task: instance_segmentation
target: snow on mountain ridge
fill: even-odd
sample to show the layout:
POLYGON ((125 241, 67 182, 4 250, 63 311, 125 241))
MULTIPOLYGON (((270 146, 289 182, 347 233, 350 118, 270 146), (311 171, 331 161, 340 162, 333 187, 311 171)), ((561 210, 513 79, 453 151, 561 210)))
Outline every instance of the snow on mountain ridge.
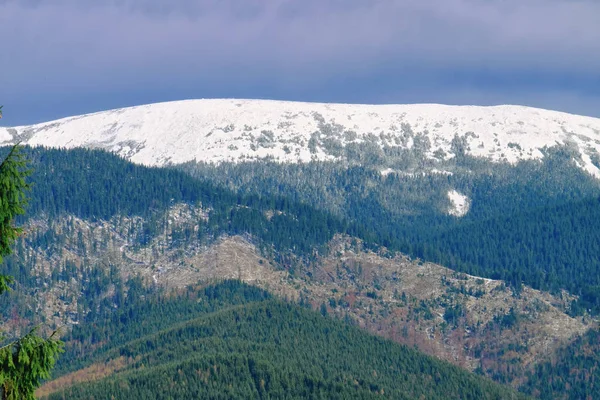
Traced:
POLYGON ((458 149, 451 143, 456 136, 463 138, 465 153, 488 158, 493 161, 505 160, 510 162, 543 156, 540 148, 567 143, 577 147, 581 155, 578 165, 600 179, 600 170, 596 166, 600 149, 600 119, 520 106, 452 106, 433 104, 395 105, 368 105, 307 103, 265 100, 216 99, 212 100, 190 100, 152 104, 82 115, 34 125, 0 129, 0 144, 9 144, 20 140, 23 144, 70 148, 75 147, 101 148, 115 152, 136 163, 159 166, 196 160, 210 162, 257 160, 269 157, 281 162, 300 162, 339 159, 347 144, 371 142, 380 146, 413 147, 418 142, 427 157, 452 158, 458 149))

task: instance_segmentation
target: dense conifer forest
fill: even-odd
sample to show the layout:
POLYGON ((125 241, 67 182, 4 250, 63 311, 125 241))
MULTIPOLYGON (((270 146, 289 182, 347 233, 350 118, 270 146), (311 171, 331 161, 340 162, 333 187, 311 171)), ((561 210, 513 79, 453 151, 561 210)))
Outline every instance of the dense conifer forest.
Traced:
POLYGON ((121 360, 120 368, 107 377, 92 383, 76 385, 50 395, 50 399, 126 398, 133 399, 209 398, 216 399, 281 398, 346 399, 350 398, 437 399, 492 399, 525 398, 506 388, 408 348, 370 335, 356 328, 303 308, 272 299, 266 292, 234 281, 227 282, 199 290, 189 289, 182 298, 148 297, 132 301, 109 317, 99 317, 89 321, 87 327, 75 328, 67 339, 67 351, 61 360, 58 372, 64 374, 77 366, 81 367, 96 363, 110 365, 111 360, 121 360), (81 348, 97 348, 90 355, 81 348))
POLYGON ((600 398, 600 388, 597 383, 600 379, 600 331, 592 329, 569 345, 562 348, 552 360, 537 365, 534 371, 528 373, 526 384, 520 389, 524 392, 542 399, 567 399, 571 400, 582 399, 595 399, 600 398))
MULTIPOLYGON (((359 228, 345 223, 343 219, 305 204, 276 196, 240 195, 206 181, 199 181, 182 172, 173 169, 151 168, 135 165, 107 152, 81 149, 59 150, 35 148, 27 149, 33 171, 31 179, 32 188, 27 218, 44 218, 51 222, 56 217, 67 214, 90 220, 102 219, 107 220, 117 216, 134 216, 151 217, 177 203, 189 203, 205 207, 210 213, 209 221, 199 235, 216 237, 222 234, 250 234, 280 249, 292 249, 298 252, 309 252, 327 242, 336 232, 346 232, 360 235, 359 228), (270 210, 280 211, 268 219, 263 213, 270 210)), ((163 221, 149 220, 145 226, 145 235, 137 240, 144 242, 163 226, 163 221)))
POLYGON ((599 212, 600 185, 595 179, 581 171, 574 163, 572 151, 567 147, 547 148, 544 161, 523 161, 515 165, 489 162, 466 156, 446 167, 451 173, 427 173, 422 170, 381 175, 381 166, 375 163, 350 166, 331 163, 316 163, 295 165, 270 163, 222 164, 218 166, 199 164, 188 165, 182 168, 194 176, 216 182, 246 194, 265 193, 296 199, 343 217, 356 225, 371 228, 364 231, 367 240, 416 257, 438 263, 459 271, 490 278, 505 280, 517 288, 522 284, 555 292, 565 288, 582 299, 573 305, 572 314, 600 311, 600 259, 598 231, 595 222, 599 212), (450 204, 446 194, 454 188, 469 197, 470 209, 461 219, 447 213, 450 204))

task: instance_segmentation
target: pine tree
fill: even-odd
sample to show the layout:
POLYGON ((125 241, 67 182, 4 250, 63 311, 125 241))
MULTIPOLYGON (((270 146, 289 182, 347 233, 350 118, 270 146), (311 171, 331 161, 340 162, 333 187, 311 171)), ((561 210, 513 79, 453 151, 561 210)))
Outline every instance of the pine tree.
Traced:
MULTIPOLYGON (((36 327, 23 337, 12 341, 0 348, 0 400, 24 400, 35 399, 34 392, 39 385, 41 379, 47 379, 56 361, 58 354, 62 352, 63 344, 56 336, 56 331, 47 339, 40 337, 37 333, 36 327)), ((27 161, 18 145, 15 145, 8 155, 0 165, 0 264, 6 255, 11 254, 11 246, 21 233, 21 229, 14 225, 14 217, 24 214, 27 201, 26 192, 29 188, 25 178, 31 173, 27 166, 27 161)), ((0 274, 0 295, 10 290, 10 285, 14 281, 12 277, 0 274)), ((0 341, 6 341, 6 337, 0 336, 0 341)))

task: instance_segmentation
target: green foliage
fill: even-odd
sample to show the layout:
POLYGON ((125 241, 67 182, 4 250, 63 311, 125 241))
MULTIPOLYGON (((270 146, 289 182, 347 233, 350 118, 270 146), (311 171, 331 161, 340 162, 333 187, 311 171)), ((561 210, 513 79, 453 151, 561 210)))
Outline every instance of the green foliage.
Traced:
POLYGON ((596 222, 600 216, 600 198, 592 198, 551 207, 547 207, 524 211, 507 216, 477 221, 457 227, 432 238, 424 252, 425 258, 434 258, 436 253, 444 255, 437 257, 448 267, 463 270, 469 273, 507 281, 517 288, 524 283, 539 289, 555 291, 566 289, 572 293, 581 296, 579 306, 597 313, 600 309, 600 232, 596 222))
MULTIPOLYGON (((26 160, 19 146, 13 146, 0 165, 0 265, 5 256, 11 253, 11 247, 15 240, 21 234, 21 229, 14 226, 13 222, 16 216, 24 214, 24 208, 27 202, 25 191, 29 189, 29 187, 25 180, 30 173, 26 165, 26 160)), ((10 290, 10 284, 14 283, 13 277, 0 274, 0 294, 10 290)))
POLYGON ((424 355, 414 350, 368 334, 362 330, 323 316, 319 313, 273 299, 260 290, 232 280, 198 291, 191 289, 180 298, 166 298, 146 297, 123 308, 119 314, 134 316, 135 320, 121 321, 119 316, 91 320, 87 323, 102 329, 100 350, 89 345, 91 353, 87 353, 80 340, 85 337, 86 326, 76 328, 67 344, 68 350, 61 364, 69 366, 71 356, 101 365, 117 359, 127 360, 126 365, 111 376, 92 383, 76 385, 51 395, 50 399, 127 398, 131 400, 142 399, 196 398, 229 399, 272 398, 355 399, 382 398, 407 399, 419 398, 436 399, 458 398, 467 399, 489 399, 524 398, 508 389, 444 362, 424 355), (153 331, 139 326, 142 321, 148 321, 148 329, 164 316, 170 320, 153 331))
POLYGON ((89 313, 83 323, 74 327, 64 338, 66 351, 56 366, 55 375, 59 376, 78 368, 82 368, 93 362, 103 361, 109 349, 196 318, 201 315, 213 313, 223 308, 271 299, 270 294, 255 287, 242 284, 236 281, 227 281, 215 286, 210 286, 196 291, 190 288, 184 295, 172 298, 162 292, 140 287, 134 290, 135 280, 129 280, 127 284, 127 303, 116 309, 113 304, 105 304, 98 308, 97 312, 89 313))
MULTIPOLYGON (((314 163, 294 165, 271 163, 252 163, 209 165, 201 164, 183 166, 184 170, 196 177, 225 185, 246 194, 270 194, 297 199, 342 217, 359 228, 354 229, 358 236, 393 250, 398 250, 413 257, 438 263, 455 270, 489 278, 506 280, 518 293, 523 283, 541 290, 557 291, 563 288, 582 297, 574 306, 571 313, 600 312, 600 232, 595 222, 600 216, 600 184, 574 164, 578 156, 569 147, 546 148, 544 161, 524 161, 515 165, 489 162, 468 156, 444 166, 452 175, 432 174, 417 170, 382 176, 379 165, 365 166, 350 166, 340 163, 314 163), (456 218, 447 214, 449 203, 447 194, 450 189, 458 190, 470 199, 470 210, 464 218, 456 218)), ((454 144, 458 149, 462 143, 457 139, 454 144)))
POLYGON ((6 275, 0 275, 0 294, 8 291, 11 289, 10 285, 14 283, 14 279, 12 276, 6 275))
POLYGON ((459 318, 464 317, 464 310, 462 305, 460 304, 455 304, 457 305, 447 307, 445 310, 443 317, 444 319, 448 324, 457 325, 459 318))
POLYGON ((241 195, 210 182, 197 180, 178 170, 162 168, 151 168, 133 164, 107 152, 82 149, 65 150, 30 148, 26 149, 34 168, 31 180, 33 187, 29 209, 29 216, 43 216, 50 220, 65 214, 91 220, 101 219, 108 220, 116 216, 142 216, 148 220, 136 241, 141 245, 145 244, 157 233, 162 231, 164 219, 155 217, 176 203, 187 203, 210 209, 209 220, 199 234, 203 240, 210 240, 222 234, 250 234, 261 240, 267 247, 273 246, 279 250, 293 249, 300 254, 308 254, 328 241, 337 232, 352 232, 357 228, 347 225, 343 219, 309 205, 277 196, 255 194, 241 195), (279 211, 270 217, 265 214, 270 211, 279 211))
POLYGON ((16 341, 0 349, 0 385, 2 398, 8 400, 30 400, 35 399, 34 392, 40 384, 40 380, 49 378, 58 354, 62 352, 62 342, 56 339, 53 334, 47 340, 40 337, 33 331, 16 341))
MULTIPOLYGON (((0 348, 0 398, 8 400, 25 400, 34 399, 34 391, 39 386, 40 380, 48 378, 56 360, 56 356, 61 352, 62 343, 52 335, 47 339, 43 339, 36 334, 36 330, 32 330, 30 333, 19 339, 12 341, 0 348)), ((0 165, 0 264, 6 255, 11 254, 11 246, 22 231, 13 225, 14 218, 18 215, 24 214, 24 208, 27 202, 26 191, 29 187, 25 179, 31 173, 27 168, 27 162, 19 146, 14 146, 0 165)), ((0 275, 0 294, 9 290, 9 284, 13 283, 13 277, 6 275, 0 275)))
POLYGON ((560 349, 552 361, 546 361, 537 365, 533 371, 528 373, 526 383, 519 389, 540 399, 563 399, 567 400, 586 399, 600 399, 600 387, 597 383, 600 379, 600 331, 596 329, 591 329, 572 343, 560 349))
POLYGON ((494 321, 499 325, 501 329, 511 329, 520 322, 521 316, 517 313, 516 313, 512 307, 509 311, 509 313, 502 316, 495 316, 494 321))
MULTIPOLYGON (((310 260, 315 249, 322 250, 335 233, 342 233, 361 238, 370 246, 380 245, 463 272, 506 281, 517 290, 524 284, 544 290, 566 289, 581 296, 581 301, 573 305, 573 313, 600 311, 600 252, 598 248, 600 231, 593 222, 598 219, 600 190, 598 183, 574 166, 567 149, 548 149, 545 162, 527 161, 514 166, 502 164, 492 166, 469 156, 463 160, 474 172, 464 173, 459 169, 451 176, 440 175, 406 176, 391 174, 384 177, 378 171, 363 167, 323 163, 289 165, 255 163, 238 165, 198 166, 191 171, 200 181, 176 170, 136 166, 109 153, 80 149, 70 151, 37 149, 26 149, 36 169, 31 179, 35 185, 29 207, 31 216, 44 216, 50 221, 66 213, 89 219, 109 219, 119 215, 145 217, 144 225, 134 242, 143 245, 164 229, 164 218, 155 217, 175 203, 184 202, 210 209, 208 220, 197 233, 181 232, 176 242, 184 243, 193 237, 208 242, 223 234, 251 234, 265 251, 277 250, 276 258, 289 251, 310 260), (468 195, 472 204, 469 213, 460 219, 447 215, 444 207, 448 207, 446 194, 451 187, 468 195)), ((37 245, 61 247, 58 238, 38 238, 37 245)))
POLYGON ((27 167, 27 162, 19 146, 14 146, 0 165, 0 264, 3 259, 3 257, 11 253, 11 247, 15 240, 21 232, 21 229, 14 226, 13 222, 16 216, 24 214, 24 208, 27 203, 26 191, 29 187, 25 180, 30 173, 27 167))

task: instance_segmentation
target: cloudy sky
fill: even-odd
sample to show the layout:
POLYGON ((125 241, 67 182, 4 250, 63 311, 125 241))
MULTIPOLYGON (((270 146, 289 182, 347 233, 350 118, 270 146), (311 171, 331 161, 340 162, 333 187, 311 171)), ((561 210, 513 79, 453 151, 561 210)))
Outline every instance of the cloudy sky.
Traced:
POLYGON ((138 104, 189 98, 263 98, 327 102, 382 103, 523 104, 600 117, 600 0, 91 0, 0 0, 0 104, 5 104, 3 125, 25 124, 77 114, 138 104))

